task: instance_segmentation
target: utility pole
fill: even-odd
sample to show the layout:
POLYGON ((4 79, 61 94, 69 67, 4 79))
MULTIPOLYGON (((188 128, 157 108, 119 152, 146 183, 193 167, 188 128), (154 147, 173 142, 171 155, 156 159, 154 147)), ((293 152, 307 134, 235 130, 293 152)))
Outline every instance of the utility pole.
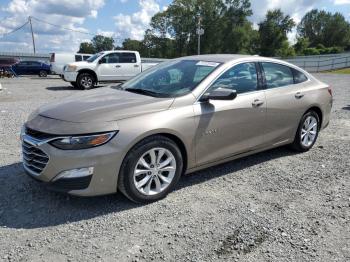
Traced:
POLYGON ((35 41, 34 36, 32 24, 31 17, 30 15, 28 18, 30 25, 32 37, 33 46, 34 54, 36 53, 35 41))
POLYGON ((198 51, 198 55, 202 54, 201 53, 200 48, 201 50, 201 35, 205 34, 204 33, 204 29, 202 28, 201 27, 201 19, 202 19, 200 14, 197 15, 198 20, 196 34, 197 32, 198 38, 198 45, 197 49, 198 51))

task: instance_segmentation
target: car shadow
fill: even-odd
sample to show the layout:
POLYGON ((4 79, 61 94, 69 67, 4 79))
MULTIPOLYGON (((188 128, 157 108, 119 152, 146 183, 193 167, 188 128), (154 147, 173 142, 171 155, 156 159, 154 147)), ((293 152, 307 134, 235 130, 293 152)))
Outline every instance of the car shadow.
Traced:
POLYGON ((69 86, 58 86, 46 87, 47 90, 52 91, 60 91, 75 90, 80 90, 72 86, 67 85, 69 86))
MULTIPOLYGON (((136 204, 125 198, 121 193, 105 196, 85 198, 75 197, 49 191, 27 176, 23 171, 21 162, 9 165, 0 167, 0 190, 1 194, 0 203, 0 226, 10 228, 22 228, 31 229, 52 226, 89 219, 111 213, 142 207, 142 204, 136 204)), ((177 186, 173 194, 177 194, 178 190, 211 180, 237 171, 242 170, 267 161, 278 158, 294 154, 285 148, 278 148, 213 167, 188 175, 184 175, 177 186)))
POLYGON ((350 112, 350 105, 348 105, 342 108, 344 110, 349 110, 350 112))
MULTIPOLYGON (((52 86, 46 87, 47 90, 52 91, 68 91, 72 90, 77 91, 87 91, 85 90, 84 90, 74 87, 70 85, 66 85, 68 86, 52 86)), ((107 85, 97 85, 90 89, 91 90, 98 88, 104 87, 107 85)))

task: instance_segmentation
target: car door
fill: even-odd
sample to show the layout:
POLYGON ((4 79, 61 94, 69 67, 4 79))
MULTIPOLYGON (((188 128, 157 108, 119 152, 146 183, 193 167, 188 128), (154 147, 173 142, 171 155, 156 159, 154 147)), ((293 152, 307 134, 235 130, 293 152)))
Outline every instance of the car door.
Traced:
POLYGON ((42 68, 42 64, 39 62, 34 61, 32 62, 31 63, 30 68, 31 74, 39 74, 40 70, 44 69, 42 68))
POLYGON ((20 74, 25 74, 28 66, 28 62, 24 61, 19 62, 21 63, 16 64, 14 68, 16 73, 17 74, 22 75, 20 74))
MULTIPOLYGON (((295 84, 297 80, 294 78, 293 69, 285 65, 268 62, 262 62, 261 65, 264 77, 264 83, 266 90, 266 101, 267 105, 266 122, 266 140, 269 145, 277 145, 292 142, 294 138, 300 119, 304 112, 305 108, 303 105, 303 96, 306 95, 302 92, 304 85, 303 81, 298 81, 301 83, 295 84)), ((306 75, 303 80, 307 80, 306 75)))
POLYGON ((120 54, 120 64, 121 68, 120 69, 125 79, 129 79, 134 76, 140 73, 140 65, 137 61, 136 54, 132 52, 124 52, 120 54))
POLYGON ((120 62, 119 64, 120 57, 119 53, 109 53, 111 54, 107 54, 101 58, 100 58, 97 71, 98 71, 99 79, 101 81, 108 81, 119 80, 123 79, 123 74, 121 68, 122 68, 120 62))
POLYGON ((237 97, 233 100, 224 101, 222 100, 211 100, 208 102, 199 102, 194 105, 194 112, 197 125, 196 144, 196 154, 197 164, 201 165, 242 153, 248 152, 258 148, 264 143, 265 125, 266 112, 265 93, 261 88, 260 73, 256 63, 242 63, 231 68, 218 78, 208 90, 207 92, 221 88, 230 88, 237 91, 237 97))

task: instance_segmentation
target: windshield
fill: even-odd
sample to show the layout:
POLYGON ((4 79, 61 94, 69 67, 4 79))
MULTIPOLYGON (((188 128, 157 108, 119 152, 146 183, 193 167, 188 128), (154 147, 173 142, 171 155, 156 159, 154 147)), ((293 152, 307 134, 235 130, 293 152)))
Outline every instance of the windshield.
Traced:
POLYGON ((89 62, 93 62, 99 57, 105 53, 102 52, 100 53, 94 54, 94 55, 90 57, 85 61, 89 62))
POLYGON ((145 71, 122 85, 122 89, 132 92, 136 92, 148 95, 162 97, 172 97, 181 96, 189 93, 207 76, 221 64, 219 63, 194 60, 173 60, 169 62, 162 63, 145 71))

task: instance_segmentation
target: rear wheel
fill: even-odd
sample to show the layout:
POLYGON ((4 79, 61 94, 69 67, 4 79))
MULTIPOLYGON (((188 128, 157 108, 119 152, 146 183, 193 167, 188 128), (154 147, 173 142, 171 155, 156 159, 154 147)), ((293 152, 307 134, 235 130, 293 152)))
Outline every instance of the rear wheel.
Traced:
POLYGON ((39 77, 47 77, 47 71, 43 70, 40 70, 39 73, 39 77))
POLYGON ((315 143, 317 139, 319 130, 320 128, 320 122, 318 114, 314 111, 308 111, 302 118, 299 124, 299 126, 294 140, 291 146, 294 150, 301 152, 305 152, 311 149, 315 143))
POLYGON ((156 201, 164 198, 167 194, 173 190, 181 175, 183 167, 183 161, 181 153, 178 147, 172 140, 162 136, 153 136, 142 141, 132 148, 124 159, 119 176, 118 183, 118 189, 133 202, 144 203, 156 201))
POLYGON ((78 76, 77 80, 77 84, 79 88, 87 90, 93 88, 95 84, 95 80, 94 78, 91 74, 87 73, 82 73, 78 76))

